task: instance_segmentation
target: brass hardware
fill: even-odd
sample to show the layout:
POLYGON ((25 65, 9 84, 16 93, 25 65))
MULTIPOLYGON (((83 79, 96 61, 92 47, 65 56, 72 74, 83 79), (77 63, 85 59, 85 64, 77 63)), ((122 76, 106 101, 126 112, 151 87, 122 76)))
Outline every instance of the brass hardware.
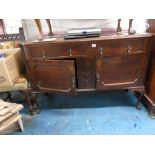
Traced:
POLYGON ((128 45, 128 51, 126 52, 130 53, 131 51, 131 47, 132 46, 128 45))
POLYGON ((75 85, 75 77, 73 77, 72 80, 72 86, 74 89, 75 85))
POLYGON ((72 56, 72 49, 69 49, 68 52, 69 52, 69 56, 72 56))
POLYGON ((99 47, 100 55, 103 55, 103 48, 101 47, 100 49, 99 47))
POLYGON ((43 56, 41 57, 46 58, 46 54, 43 50, 43 56))
POLYGON ((98 83, 99 81, 100 83, 100 77, 98 73, 96 77, 98 83))

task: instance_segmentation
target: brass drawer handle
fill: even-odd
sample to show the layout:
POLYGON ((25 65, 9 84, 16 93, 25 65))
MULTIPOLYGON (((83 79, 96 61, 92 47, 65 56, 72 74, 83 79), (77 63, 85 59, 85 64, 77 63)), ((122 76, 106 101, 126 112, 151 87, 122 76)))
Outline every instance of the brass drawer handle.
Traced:
POLYGON ((46 54, 43 50, 42 55, 43 56, 41 57, 46 58, 46 54))
POLYGON ((100 82, 100 77, 98 73, 96 76, 97 82, 100 82))
POLYGON ((72 79, 72 86, 74 89, 75 85, 75 80, 76 80, 74 76, 72 79))
POLYGON ((103 47, 102 47, 100 48, 99 49, 100 55, 103 55, 103 47))
POLYGON ((69 56, 72 56, 72 49, 69 49, 68 52, 69 52, 69 56))
POLYGON ((132 46, 128 45, 128 49, 127 52, 130 53, 131 51, 131 47, 132 46))

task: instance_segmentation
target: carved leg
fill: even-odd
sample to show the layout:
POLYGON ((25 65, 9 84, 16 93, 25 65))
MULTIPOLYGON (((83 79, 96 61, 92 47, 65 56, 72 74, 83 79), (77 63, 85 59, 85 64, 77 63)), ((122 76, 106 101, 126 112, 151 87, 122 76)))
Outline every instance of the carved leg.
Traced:
POLYGON ((145 92, 145 89, 143 89, 139 90, 136 94, 136 91, 135 94, 137 98, 136 108, 139 110, 141 110, 142 105, 141 101, 143 96, 144 96, 145 92))
POLYGON ((136 108, 139 110, 141 110, 142 104, 141 105, 141 100, 144 94, 145 93, 140 93, 140 94, 137 99, 136 108))
POLYGON ((137 97, 136 108, 136 109, 141 110, 142 105, 141 101, 143 96, 145 93, 145 88, 143 87, 139 87, 141 88, 135 88, 129 89, 134 92, 136 97, 137 97))
POLYGON ((29 111, 33 116, 34 114, 32 103, 31 100, 31 90, 28 90, 28 88, 25 92, 25 98, 27 102, 27 103, 29 106, 29 111))
POLYGON ((9 99, 10 102, 13 102, 13 99, 11 94, 8 90, 6 93, 7 93, 7 98, 3 100, 5 100, 5 101, 9 99))
POLYGON ((33 107, 33 111, 37 113, 38 115, 41 111, 41 110, 40 106, 37 101, 37 97, 36 94, 33 93, 32 96, 31 100, 33 107))

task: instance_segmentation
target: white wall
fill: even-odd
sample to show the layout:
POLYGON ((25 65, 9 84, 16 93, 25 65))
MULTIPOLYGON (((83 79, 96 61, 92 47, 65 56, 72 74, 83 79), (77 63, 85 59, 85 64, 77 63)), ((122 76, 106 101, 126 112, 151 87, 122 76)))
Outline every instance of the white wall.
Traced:
MULTIPOLYGON (((60 31, 67 31, 67 29, 74 28, 80 28, 93 27, 97 27, 102 28, 105 30, 106 30, 110 29, 115 31, 117 27, 117 19, 51 19, 52 28, 53 32, 60 31)), ((31 39, 37 38, 39 34, 39 32, 33 19, 23 19, 22 22, 26 39, 26 40, 31 39)), ((127 30, 128 28, 128 19, 122 19, 121 24, 121 26, 123 30, 127 30)), ((48 32, 48 28, 45 20, 42 20, 42 22, 43 32, 47 33, 48 32)), ((136 28, 136 24, 138 23, 142 23, 146 21, 143 19, 138 20, 136 19, 133 24, 136 28)))

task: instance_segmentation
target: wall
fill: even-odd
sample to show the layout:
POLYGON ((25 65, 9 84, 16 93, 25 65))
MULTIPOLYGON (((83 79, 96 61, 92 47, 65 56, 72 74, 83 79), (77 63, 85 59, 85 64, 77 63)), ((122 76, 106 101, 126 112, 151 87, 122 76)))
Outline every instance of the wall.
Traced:
MULTIPOLYGON (((115 31, 117 27, 117 19, 53 19, 51 20, 52 28, 53 32, 57 32, 58 31, 62 32, 63 31, 67 31, 67 29, 72 28, 79 28, 94 27, 98 27, 103 29, 106 31, 110 30, 115 31)), ((39 32, 37 28, 33 19, 24 19, 23 18, 22 23, 24 29, 26 40, 31 39, 37 38, 39 34, 39 32)), ((121 24, 121 26, 123 30, 127 30, 128 28, 128 19, 122 19, 121 24)), ((42 24, 43 30, 44 33, 48 33, 48 28, 45 20, 42 20, 42 24)), ((136 24, 139 23, 145 22, 145 20, 143 19, 139 20, 134 20, 134 24, 133 22, 134 27, 136 27, 136 24)))

